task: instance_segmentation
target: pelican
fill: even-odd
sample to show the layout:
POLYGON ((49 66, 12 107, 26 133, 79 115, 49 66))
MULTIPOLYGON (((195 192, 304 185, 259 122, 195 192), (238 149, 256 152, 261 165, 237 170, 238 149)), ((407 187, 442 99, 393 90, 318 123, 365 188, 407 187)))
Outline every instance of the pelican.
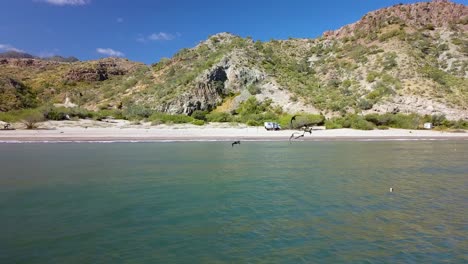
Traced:
POLYGON ((297 116, 301 116, 299 115, 295 115, 291 118, 290 123, 290 128, 292 128, 292 124, 294 120, 295 121, 297 116))
POLYGON ((290 144, 292 144, 291 140, 293 139, 297 139, 304 136, 304 134, 300 135, 300 132, 296 132, 292 133, 289 139, 290 144), (295 136, 298 135, 300 136, 295 136))

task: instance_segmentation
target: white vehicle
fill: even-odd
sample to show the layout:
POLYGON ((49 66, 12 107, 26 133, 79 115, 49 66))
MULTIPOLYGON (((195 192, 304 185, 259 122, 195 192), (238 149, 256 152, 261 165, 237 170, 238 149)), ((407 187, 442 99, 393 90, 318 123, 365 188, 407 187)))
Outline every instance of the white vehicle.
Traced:
POLYGON ((264 125, 265 129, 269 131, 270 130, 280 130, 281 128, 281 127, 278 123, 272 122, 265 122, 264 125))

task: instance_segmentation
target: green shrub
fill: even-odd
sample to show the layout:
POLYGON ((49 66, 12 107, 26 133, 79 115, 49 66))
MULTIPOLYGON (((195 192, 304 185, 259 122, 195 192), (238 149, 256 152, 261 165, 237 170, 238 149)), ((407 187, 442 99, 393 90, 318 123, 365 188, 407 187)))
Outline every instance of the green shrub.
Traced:
POLYGON ((455 122, 454 121, 453 128, 458 129, 468 129, 468 121, 460 119, 461 120, 459 120, 455 122))
POLYGON ((361 117, 355 117, 354 119, 353 117, 351 124, 351 128, 355 129, 364 130, 372 130, 376 127, 372 123, 367 121, 361 117))
POLYGON ((106 119, 106 118, 110 117, 116 119, 124 119, 124 117, 121 110, 120 110, 105 109, 101 110, 94 112, 93 119, 98 120, 106 119))
POLYGON ((195 110, 197 111, 194 111, 191 115, 191 117, 195 119, 200 120, 206 121, 207 119, 206 117, 208 113, 207 111, 195 110))
POLYGON ((151 115, 151 116, 147 119, 153 123, 166 124, 176 124, 191 123, 194 119, 191 117, 186 115, 176 114, 173 115, 164 113, 156 112, 151 115))
POLYGON ((11 111, 9 112, 0 112, 0 121, 6 122, 9 123, 17 122, 21 119, 18 113, 18 111, 11 111))
POLYGON ((150 117, 155 111, 151 109, 144 106, 136 105, 132 105, 123 110, 123 116, 128 120, 141 120, 150 117))
POLYGON ((69 115, 69 109, 64 107, 60 107, 56 108, 57 107, 52 107, 44 109, 43 113, 46 119, 51 120, 65 120, 67 119, 67 115, 69 115))
POLYGON ((231 122, 233 121, 233 117, 228 113, 222 112, 212 112, 206 115, 207 122, 231 122))
POLYGON ((444 125, 447 121, 445 117, 445 115, 433 115, 431 116, 431 120, 430 122, 435 126, 437 126, 444 125))
POLYGON ((365 120, 372 123, 377 126, 384 126, 396 128, 411 129, 418 129, 419 125, 423 118, 415 114, 406 115, 404 114, 395 114, 387 113, 382 115, 376 114, 370 114, 365 116, 365 120))
POLYGON ((254 84, 250 84, 247 88, 247 89, 251 95, 261 94, 259 93, 261 93, 261 89, 256 85, 254 84))
POLYGON ((327 120, 326 122, 325 120, 325 125, 326 129, 338 129, 343 128, 342 125, 331 120, 327 120))
POLYGON ((419 126, 420 121, 421 117, 415 114, 406 115, 404 114, 395 114, 397 115, 393 115, 390 124, 391 127, 407 129, 417 129, 419 126))
POLYGON ((204 120, 194 119, 192 122, 192 124, 199 126, 201 126, 205 124, 205 121, 204 120))
POLYGON ((262 124, 261 122, 254 120, 249 120, 245 123, 249 126, 261 126, 262 124))
POLYGON ((319 125, 323 125, 325 121, 325 117, 323 115, 311 114, 305 114, 296 117, 296 122, 293 122, 293 125, 296 129, 305 125, 310 126, 319 125))
POLYGON ((397 60, 396 62, 397 54, 394 52, 389 52, 384 55, 383 66, 384 66, 384 70, 389 70, 397 66, 397 60))
POLYGON ((376 77, 377 79, 380 75, 381 74, 376 72, 370 71, 367 76, 366 79, 367 82, 371 83, 375 81, 376 79, 376 77))
POLYGON ((373 107, 373 103, 371 101, 364 99, 360 99, 358 103, 358 107, 363 110, 368 110, 372 108, 373 107))
POLYGON ((21 122, 25 125, 27 129, 35 129, 38 127, 37 123, 45 121, 44 114, 36 109, 26 109, 28 110, 24 110, 21 115, 21 122))

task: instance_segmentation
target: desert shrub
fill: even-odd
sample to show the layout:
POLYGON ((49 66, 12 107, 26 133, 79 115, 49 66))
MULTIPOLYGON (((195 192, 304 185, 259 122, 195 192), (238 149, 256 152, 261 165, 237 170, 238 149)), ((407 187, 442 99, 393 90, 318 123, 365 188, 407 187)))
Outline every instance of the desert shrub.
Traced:
POLYGON ((124 117, 121 110, 106 109, 102 109, 104 110, 101 110, 94 112, 93 117, 93 119, 98 120, 100 120, 108 118, 120 119, 124 119, 124 117))
POLYGON ((18 111, 11 111, 9 112, 0 112, 0 121, 6 122, 9 123, 17 122, 21 119, 18 113, 18 111))
POLYGON ((407 129, 416 129, 419 127, 420 119, 421 119, 418 115, 414 114, 407 115, 403 114, 395 114, 397 115, 393 115, 390 124, 391 127, 407 129))
POLYGON ((459 120, 455 122, 454 121, 453 128, 458 129, 468 129, 468 121, 460 119, 461 120, 459 120))
POLYGON ((343 128, 341 124, 339 123, 337 123, 332 120, 327 120, 326 119, 325 124, 326 129, 338 129, 343 128))
POLYGON ((123 110, 123 115, 125 119, 132 120, 139 120, 147 118, 151 116, 155 111, 151 109, 144 106, 136 105, 132 105, 123 110))
POLYGON ((375 103, 376 102, 383 97, 387 95, 394 94, 395 92, 390 85, 383 83, 385 82, 379 81, 373 85, 373 88, 374 90, 367 94, 366 99, 368 99, 371 103, 375 103))
POLYGON ((262 124, 261 122, 254 120, 249 120, 245 123, 249 126, 261 126, 262 124))
POLYGON ((251 95, 261 94, 259 93, 261 93, 261 89, 256 85, 254 84, 250 84, 247 88, 247 89, 251 95))
POLYGON ((377 77, 378 78, 380 75, 380 73, 372 71, 371 71, 367 74, 366 81, 370 83, 375 81, 377 77))
POLYGON ((36 109, 29 109, 24 111, 23 112, 21 115, 21 122, 25 125, 27 129, 35 129, 38 127, 38 123, 41 122, 45 121, 44 114, 36 109))
POLYGON ((364 117, 356 115, 357 114, 350 114, 352 115, 348 115, 341 117, 336 117, 326 121, 325 125, 327 129, 344 128, 350 128, 362 130, 371 130, 375 128, 375 125, 371 122, 367 121, 364 117))
POLYGON ((358 101, 358 107, 363 110, 367 110, 372 108, 373 107, 373 103, 368 100, 367 100, 363 98, 358 101))
POLYGON ((372 130, 376 127, 372 123, 365 120, 364 118, 360 117, 355 117, 351 119, 351 128, 355 129, 364 130, 372 130))
POLYGON ((444 125, 447 121, 445 117, 445 115, 432 115, 431 118, 430 122, 435 126, 439 126, 444 125))
POLYGON ((379 41, 382 42, 386 41, 387 40, 396 36, 404 36, 406 31, 398 29, 393 29, 395 30, 390 31, 379 36, 379 41))
POLYGON ((396 128, 411 129, 418 129, 419 125, 423 118, 415 114, 408 114, 410 115, 402 114, 395 114, 387 113, 382 115, 376 114, 371 114, 364 116, 365 120, 372 123, 377 126, 383 126, 396 128))
POLYGON ((70 116, 73 117, 82 119, 91 118, 93 117, 94 113, 86 109, 82 108, 72 108, 72 111, 70 112, 70 116))
POLYGON ((233 121, 233 117, 229 113, 221 112, 212 112, 206 115, 207 122, 231 122, 233 121))
POLYGON ((206 115, 209 113, 206 111, 197 110, 195 111, 191 114, 191 117, 195 119, 200 120, 206 121, 207 120, 206 115))
POLYGON ((194 119, 191 117, 186 115, 178 114, 169 114, 157 112, 158 113, 153 113, 148 119, 149 121, 159 123, 169 124, 173 123, 174 124, 191 123, 194 119))
POLYGON ((435 26, 433 24, 429 23, 430 24, 426 24, 424 27, 424 29, 429 30, 435 30, 435 26))
POLYGON ((201 126, 205 124, 205 121, 204 120, 194 119, 192 122, 192 124, 199 126, 201 126))
POLYGON ((264 112, 267 108, 271 102, 267 103, 266 102, 260 103, 257 100, 254 96, 250 96, 247 100, 240 104, 237 110, 237 112, 241 115, 256 114, 264 112))
POLYGON ((369 114, 364 117, 366 121, 370 122, 378 126, 383 124, 380 124, 380 119, 378 114, 369 114))
POLYGON ((325 117, 323 115, 311 114, 302 114, 304 115, 297 116, 295 122, 293 120, 293 126, 294 128, 298 128, 303 126, 305 125, 310 126, 319 125, 323 125, 325 121, 325 117))
POLYGON ((397 60, 396 62, 397 54, 394 52, 389 52, 384 55, 383 66, 384 66, 384 70, 389 70, 397 66, 397 60))
POLYGON ((67 115, 69 115, 69 109, 64 107, 48 107, 50 108, 45 108, 43 111, 43 113, 46 119, 51 120, 63 120, 67 119, 67 115))

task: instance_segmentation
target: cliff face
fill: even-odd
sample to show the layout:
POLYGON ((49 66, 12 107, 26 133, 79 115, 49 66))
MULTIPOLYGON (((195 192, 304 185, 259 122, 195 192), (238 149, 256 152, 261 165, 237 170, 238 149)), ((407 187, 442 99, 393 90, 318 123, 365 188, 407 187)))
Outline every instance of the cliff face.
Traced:
POLYGON ((340 38, 357 36, 361 34, 377 33, 383 28, 392 24, 398 24, 417 29, 451 28, 457 31, 466 32, 468 28, 466 21, 468 14, 468 8, 461 4, 453 3, 447 0, 434 0, 432 1, 405 5, 401 4, 371 12, 367 14, 358 22, 345 26, 338 30, 325 32, 324 36, 328 38, 340 38))
POLYGON ((372 12, 364 16, 360 21, 337 30, 324 33, 323 37, 316 39, 297 39, 263 42, 243 38, 227 33, 215 34, 192 49, 183 49, 173 57, 148 66, 122 59, 111 58, 95 61, 68 63, 35 59, 0 59, 0 77, 12 79, 21 83, 37 96, 38 103, 60 103, 67 97, 74 103, 87 108, 94 109, 119 106, 130 107, 137 105, 165 112, 190 114, 196 110, 234 111, 240 103, 255 95, 258 101, 271 100, 284 111, 292 113, 300 112, 321 113, 331 116, 347 113, 375 113, 394 112, 428 114, 443 114, 450 119, 468 118, 468 9, 465 5, 455 4, 448 1, 433 1, 408 5, 397 5, 372 12))

